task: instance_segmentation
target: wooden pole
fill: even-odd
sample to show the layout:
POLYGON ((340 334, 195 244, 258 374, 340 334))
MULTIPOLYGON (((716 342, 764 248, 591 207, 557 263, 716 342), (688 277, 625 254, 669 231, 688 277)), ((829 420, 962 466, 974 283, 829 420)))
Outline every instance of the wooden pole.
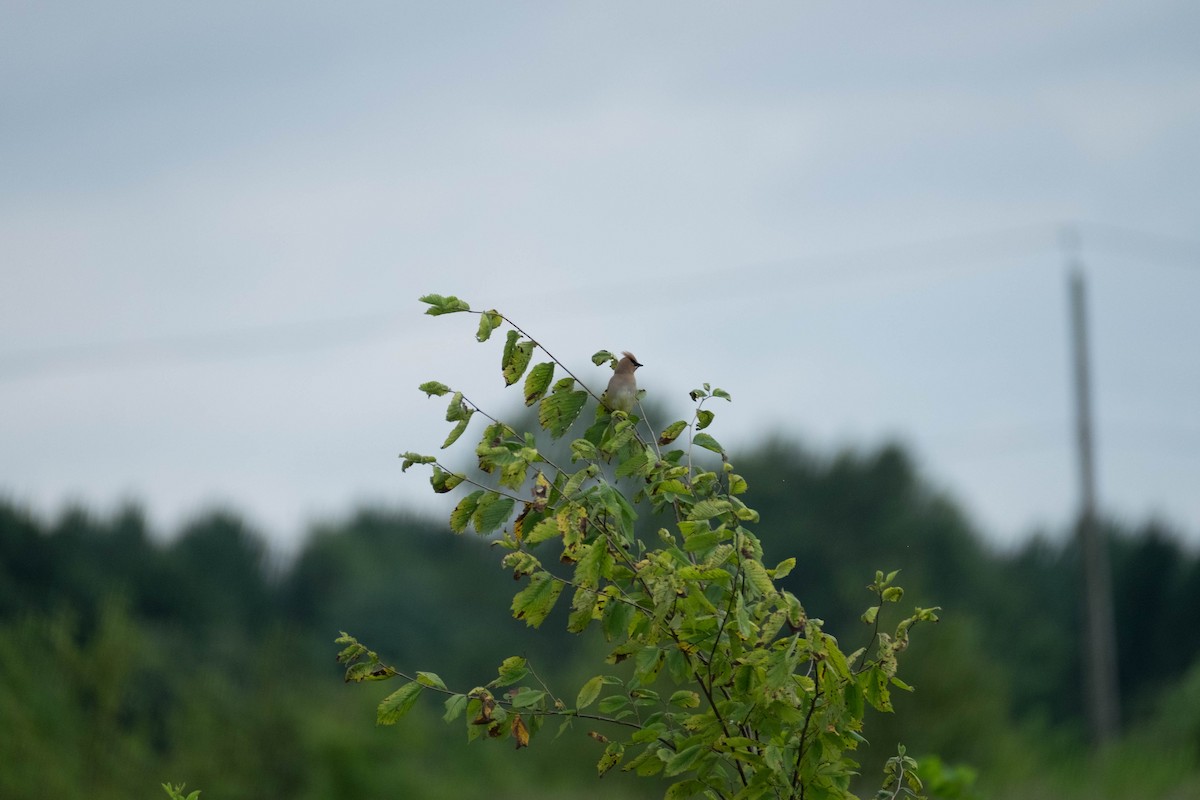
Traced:
POLYGON ((1110 569, 1107 544, 1097 520, 1094 457, 1085 280, 1076 237, 1063 237, 1067 249, 1076 426, 1080 485, 1080 507, 1077 528, 1083 567, 1085 633, 1083 645, 1083 674, 1086 702, 1093 743, 1100 746, 1119 735, 1119 695, 1116 661, 1116 642, 1110 569))

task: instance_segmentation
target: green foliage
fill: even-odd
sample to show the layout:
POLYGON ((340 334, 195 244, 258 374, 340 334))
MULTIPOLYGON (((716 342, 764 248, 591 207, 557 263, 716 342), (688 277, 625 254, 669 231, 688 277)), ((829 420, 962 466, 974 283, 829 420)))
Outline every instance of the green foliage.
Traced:
POLYGON ((200 790, 195 790, 186 795, 182 794, 185 790, 185 784, 173 785, 164 783, 162 786, 168 795, 173 800, 199 800, 200 794, 200 790))
MULTIPOLYGON (((468 738, 514 739, 517 749, 527 746, 549 718, 587 726, 591 737, 605 746, 596 765, 600 776, 616 769, 670 780, 666 797, 848 797, 858 765, 850 755, 860 746, 866 710, 892 711, 891 689, 910 690, 896 673, 913 624, 937 621, 936 609, 918 609, 884 633, 881 610, 904 596, 892 573, 877 572, 870 589, 877 601, 862 617, 873 628, 871 645, 847 654, 793 593, 775 584, 796 566, 793 558, 767 568, 761 543, 751 527, 760 517, 740 499, 749 483, 734 471, 723 446, 707 431, 716 415, 703 405, 712 398, 731 400, 729 393, 707 384, 689 394, 696 405, 692 418, 643 437, 640 418, 597 405, 594 421, 570 447, 571 464, 560 464, 537 440, 466 402, 464 394, 433 380, 420 386, 428 395, 454 393, 446 419, 457 423, 445 445, 454 443, 475 411, 491 419, 475 449, 480 477, 455 473, 434 457, 406 452, 404 466, 430 464, 435 492, 471 485, 450 515, 451 529, 461 533, 470 523, 480 535, 504 529, 494 543, 506 552, 501 563, 525 583, 511 601, 512 616, 537 629, 548 619, 564 592, 571 596, 566 626, 572 634, 594 629, 606 640, 608 672, 587 677, 571 704, 541 681, 524 658, 506 658, 496 681, 464 692, 381 663, 374 653, 345 632, 338 640, 348 682, 399 677, 405 682, 378 706, 379 724, 393 724, 411 711, 426 689, 446 696, 446 719, 465 718, 468 738), (653 538, 638 534, 636 505, 647 507, 658 528, 653 538), (536 554, 554 541, 559 563, 551 568, 536 554), (663 451, 687 431, 688 446, 663 451), (718 455, 720 463, 712 464, 699 450, 718 455)), ((524 403, 537 406, 537 423, 555 440, 569 433, 593 392, 521 328, 509 323, 500 365, 506 387, 519 382, 539 347, 551 360, 538 364, 524 381, 524 403), (555 367, 566 373, 547 393, 555 367)), ((886 764, 882 796, 897 797, 920 789, 915 762, 902 751, 886 764)), ((427 295, 431 315, 470 310, 460 300, 427 295)), ((476 339, 484 341, 508 318, 484 311, 476 339)), ((609 351, 599 351, 593 363, 612 362, 609 351)))

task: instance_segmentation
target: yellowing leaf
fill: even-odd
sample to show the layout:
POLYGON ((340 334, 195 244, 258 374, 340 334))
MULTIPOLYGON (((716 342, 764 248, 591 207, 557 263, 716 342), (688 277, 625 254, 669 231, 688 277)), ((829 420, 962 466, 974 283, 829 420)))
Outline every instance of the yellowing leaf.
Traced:
POLYGON ((520 714, 513 714, 510 730, 516 744, 516 749, 520 749, 529 745, 530 736, 529 731, 522 719, 520 714))

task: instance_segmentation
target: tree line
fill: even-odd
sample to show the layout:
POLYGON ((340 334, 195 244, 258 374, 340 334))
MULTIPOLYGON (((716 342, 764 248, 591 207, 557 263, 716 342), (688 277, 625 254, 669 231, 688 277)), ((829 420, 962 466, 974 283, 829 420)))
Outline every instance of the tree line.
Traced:
MULTIPOLYGON (((398 758, 395 739, 413 732, 369 729, 371 699, 341 687, 332 641, 339 630, 352 630, 390 660, 416 668, 436 661, 447 681, 483 683, 499 657, 520 650, 548 678, 578 675, 581 645, 552 623, 533 633, 505 613, 514 587, 489 542, 401 512, 369 508, 314 526, 296 554, 282 562, 236 511, 221 508, 198 516, 171 537, 152 529, 136 505, 105 516, 75 506, 46 519, 13 502, 0 502, 0 765, 0 797, 129 797, 169 779, 204 787, 214 797, 299 797, 382 796, 402 790, 419 797, 476 796, 484 784, 493 796, 537 797, 500 758, 486 776, 428 769, 430 763, 456 763, 464 741, 434 721, 419 730, 427 755, 398 758)), ((796 557, 796 568, 782 581, 848 650, 866 643, 870 633, 857 617, 868 600, 864 580, 878 568, 898 569, 912 603, 945 608, 942 624, 926 632, 905 670, 916 690, 894 722, 881 718, 862 771, 894 752, 894 742, 979 770, 981 787, 1001 796, 1065 753, 1085 758, 1078 550, 1069 531, 1040 534, 1013 551, 989 548, 953 499, 933 489, 899 445, 819 455, 793 443, 776 442, 736 457, 762 519, 756 531, 772 554, 796 557), (1026 753, 1034 742, 1045 761, 1026 753)), ((1196 782, 1200 770, 1200 724, 1179 721, 1200 718, 1199 640, 1190 631, 1200 614, 1200 558, 1167 523, 1151 520, 1135 527, 1109 522, 1121 682, 1127 730, 1162 730, 1193 759, 1171 780, 1196 782)), ((653 796, 615 775, 596 787, 589 743, 571 740, 521 758, 546 758, 544 796, 653 796), (586 753, 575 770, 565 755, 586 753)))

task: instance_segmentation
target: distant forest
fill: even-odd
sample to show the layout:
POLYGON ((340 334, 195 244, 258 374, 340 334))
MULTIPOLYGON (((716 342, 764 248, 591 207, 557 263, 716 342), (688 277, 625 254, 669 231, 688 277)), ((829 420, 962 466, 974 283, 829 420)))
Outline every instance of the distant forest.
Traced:
MULTIPOLYGON (((167 780, 203 789, 203 798, 468 797, 653 797, 665 787, 616 775, 596 781, 594 744, 580 733, 515 754, 485 741, 467 745, 459 727, 445 726, 434 703, 394 728, 374 728, 374 686, 343 686, 332 640, 344 629, 407 670, 436 670, 449 683, 472 686, 489 681, 503 656, 524 654, 548 681, 592 674, 598 647, 565 633, 558 617, 533 632, 507 613, 514 585, 488 541, 452 534, 444 522, 367 508, 313 529, 296 556, 283 565, 271 558, 264 538, 230 510, 212 510, 170 536, 150 530, 140 508, 127 507, 107 517, 70 507, 47 520, 12 502, 0 502, 0 798, 154 798, 167 780)), ((901 675, 917 692, 897 698, 898 715, 870 720, 862 771, 870 776, 901 740, 911 752, 978 769, 980 797, 1104 797, 1062 765, 1088 763, 1082 699, 1078 552, 1069 531, 1037 536, 1012 552, 987 547, 955 501, 929 487, 900 446, 817 455, 794 444, 774 444, 733 459, 750 485, 747 502, 762 514, 756 530, 769 554, 798 561, 784 583, 848 650, 866 643, 870 631, 857 619, 871 599, 864 589, 876 570, 900 570, 908 605, 941 606, 943 623, 917 632, 901 675)), ((1200 560, 1169 525, 1152 520, 1132 528, 1109 523, 1124 722, 1129 764, 1148 753, 1163 798, 1200 788, 1200 560)))

